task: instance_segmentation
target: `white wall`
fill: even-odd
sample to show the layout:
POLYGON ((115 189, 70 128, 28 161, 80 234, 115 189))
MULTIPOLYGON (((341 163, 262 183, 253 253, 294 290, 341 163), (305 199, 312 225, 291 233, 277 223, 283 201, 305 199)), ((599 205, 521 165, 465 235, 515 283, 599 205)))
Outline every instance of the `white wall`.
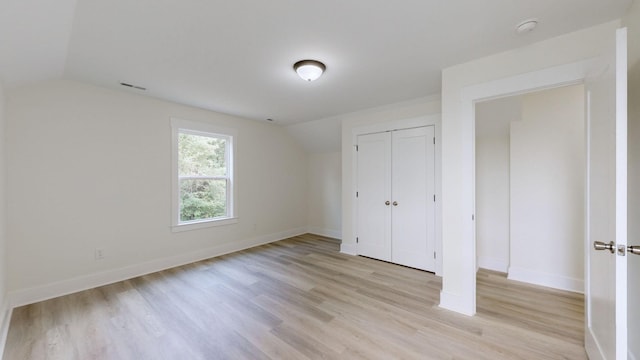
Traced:
POLYGON ((545 286, 580 292, 584 289, 584 185, 585 171, 584 88, 581 84, 528 94, 522 97, 522 120, 511 123, 510 144, 510 194, 511 242, 509 278, 545 286))
MULTIPOLYGON (((357 127, 367 125, 380 124, 427 115, 438 114, 440 110, 440 102, 439 97, 430 97, 381 107, 344 115, 340 117, 342 124, 342 236, 341 252, 355 254, 355 241, 353 225, 353 217, 355 194, 348 190, 353 188, 353 177, 354 163, 353 130, 357 127)), ((440 139, 439 124, 436 128, 436 138, 440 139)), ((439 214, 436 214, 436 222, 439 223, 439 214)), ((435 191, 438 193, 439 180, 435 191)))
POLYGON ((312 153, 308 155, 308 214, 307 223, 309 232, 338 239, 342 239, 341 228, 342 215, 341 202, 341 152, 332 152, 330 153, 312 153))
MULTIPOLYGON (((640 194, 640 140, 640 100, 640 50, 640 1, 635 0, 627 14, 623 19, 623 24, 628 27, 628 59, 629 63, 628 94, 628 165, 628 243, 632 245, 640 245, 640 194)), ((630 359, 640 359, 640 308, 636 304, 640 298, 640 257, 631 255, 628 259, 628 278, 629 317, 630 321, 628 330, 629 340, 630 359)))
POLYGON ((342 239, 342 212, 341 203, 342 195, 341 172, 341 117, 331 117, 287 126, 284 129, 303 147, 308 154, 308 202, 309 206, 307 223, 309 232, 338 239, 342 239))
MULTIPOLYGON (((472 105, 465 96, 476 86, 492 87, 499 80, 540 70, 593 58, 599 54, 620 23, 614 21, 509 51, 451 67, 443 70, 442 93, 442 152, 443 234, 443 286, 440 305, 445 308, 467 314, 475 314, 475 254, 474 227, 472 217, 474 213, 474 154, 473 150, 474 118, 472 105)), ((515 85, 522 85, 515 80, 515 85)))
POLYGON ((307 155, 281 127, 166 102, 125 92, 118 92, 70 81, 53 81, 16 89, 7 94, 7 132, 9 205, 8 226, 9 252, 8 285, 16 304, 29 302, 204 258, 305 232, 307 219, 307 155), (205 122, 238 129, 236 164, 239 223, 179 233, 171 233, 171 148, 170 117, 205 122), (94 248, 104 248, 105 260, 94 261, 94 248))
POLYGON ((508 272, 510 250, 510 182, 509 178, 510 126, 511 122, 521 120, 521 102, 520 97, 515 96, 476 104, 476 135, 475 140, 476 160, 476 245, 477 249, 476 254, 478 267, 502 272, 508 272))
POLYGON ((331 117, 307 122, 290 125, 285 127, 286 131, 309 153, 319 153, 340 152, 341 148, 341 117, 331 117))
POLYGON ((7 174, 6 167, 6 140, 5 131, 6 127, 5 104, 5 96, 2 82, 0 82, 0 353, 3 352, 10 319, 10 308, 7 299, 7 287, 6 283, 7 271, 7 223, 6 190, 6 178, 7 174))

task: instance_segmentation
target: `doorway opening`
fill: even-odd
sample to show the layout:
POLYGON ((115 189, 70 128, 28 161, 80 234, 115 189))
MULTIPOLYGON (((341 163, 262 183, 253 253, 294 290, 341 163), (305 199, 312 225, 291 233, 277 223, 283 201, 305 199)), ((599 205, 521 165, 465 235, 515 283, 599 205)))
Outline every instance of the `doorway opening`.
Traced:
POLYGON ((476 308, 480 315, 500 314, 517 322, 530 322, 529 326, 547 334, 554 334, 561 326, 569 341, 583 340, 584 309, 583 305, 586 160, 585 147, 585 87, 580 84, 560 87, 475 103, 475 221, 477 280, 476 308), (496 281, 505 286, 487 292, 483 287, 496 281), (532 285, 526 286, 515 285, 512 280, 532 285), (544 291, 539 286, 556 290, 544 291), (563 319, 561 325, 554 320, 563 319))

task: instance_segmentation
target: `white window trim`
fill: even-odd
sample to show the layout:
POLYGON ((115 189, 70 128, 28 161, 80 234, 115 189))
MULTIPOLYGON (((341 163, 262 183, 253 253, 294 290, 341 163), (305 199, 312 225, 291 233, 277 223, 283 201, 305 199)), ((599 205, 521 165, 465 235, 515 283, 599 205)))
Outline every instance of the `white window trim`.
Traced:
POLYGON ((211 227, 233 224, 238 222, 237 213, 237 187, 235 181, 235 160, 237 157, 237 144, 238 138, 236 129, 221 127, 215 125, 204 123, 185 120, 176 118, 171 118, 172 150, 172 167, 171 165, 172 193, 171 228, 172 232, 178 232, 187 231, 211 227), (180 223, 179 218, 179 208, 180 204, 178 164, 178 136, 180 132, 188 134, 209 136, 213 134, 219 135, 230 138, 229 144, 231 151, 226 151, 227 163, 232 165, 229 169, 229 190, 227 193, 228 216, 219 218, 193 221, 185 223, 180 223))

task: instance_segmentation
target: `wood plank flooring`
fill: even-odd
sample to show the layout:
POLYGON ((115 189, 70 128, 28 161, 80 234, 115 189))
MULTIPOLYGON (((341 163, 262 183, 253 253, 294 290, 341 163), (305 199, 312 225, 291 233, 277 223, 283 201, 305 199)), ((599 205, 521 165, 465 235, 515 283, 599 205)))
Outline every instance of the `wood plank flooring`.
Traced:
POLYGON ((433 274, 371 259, 340 254, 338 241, 313 235, 303 235, 271 244, 14 309, 3 359, 300 359, 586 359, 583 347, 583 295, 526 285, 506 280, 503 274, 486 271, 478 273, 478 315, 467 317, 438 308, 441 280, 433 274))

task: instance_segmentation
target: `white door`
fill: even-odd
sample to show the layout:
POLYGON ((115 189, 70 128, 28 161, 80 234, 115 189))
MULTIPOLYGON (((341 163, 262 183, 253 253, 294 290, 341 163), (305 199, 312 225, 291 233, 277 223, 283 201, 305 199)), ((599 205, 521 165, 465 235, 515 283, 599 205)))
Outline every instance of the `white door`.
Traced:
POLYGON ((611 46, 603 73, 587 81, 586 85, 587 93, 588 178, 587 183, 587 234, 586 279, 585 298, 586 302, 585 317, 585 346, 590 359, 627 359, 628 355, 627 320, 627 260, 636 261, 640 259, 628 259, 633 255, 627 254, 627 80, 626 29, 620 29, 611 40, 611 46))
POLYGON ((434 204, 435 188, 434 182, 435 162, 434 126, 394 131, 392 137, 392 262, 429 271, 435 271, 435 208, 434 204))
POLYGON ((359 135, 357 141, 357 227, 356 231, 357 239, 357 254, 391 262, 391 140, 391 132, 359 135))

